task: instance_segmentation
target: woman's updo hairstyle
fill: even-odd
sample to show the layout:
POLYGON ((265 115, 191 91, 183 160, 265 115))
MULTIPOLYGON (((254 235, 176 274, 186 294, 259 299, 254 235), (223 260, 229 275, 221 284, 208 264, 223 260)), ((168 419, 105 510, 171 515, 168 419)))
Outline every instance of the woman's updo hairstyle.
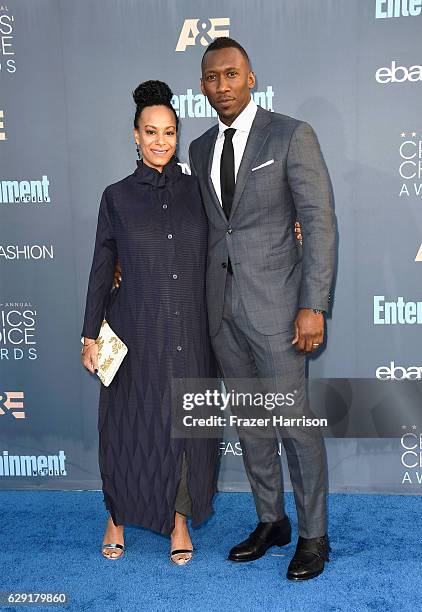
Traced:
POLYGON ((159 105, 163 105, 171 109, 174 114, 176 123, 176 131, 178 128, 178 117, 171 103, 171 101, 173 94, 169 86, 164 82, 157 80, 149 80, 139 84, 133 93, 133 98, 136 105, 136 111, 134 121, 134 127, 138 129, 138 121, 143 109, 150 106, 159 105))

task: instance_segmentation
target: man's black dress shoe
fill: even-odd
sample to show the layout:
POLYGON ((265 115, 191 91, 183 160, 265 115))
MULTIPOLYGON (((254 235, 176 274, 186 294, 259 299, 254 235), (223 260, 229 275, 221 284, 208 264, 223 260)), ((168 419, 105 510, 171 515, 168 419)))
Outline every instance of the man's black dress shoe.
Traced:
POLYGON ((287 575, 288 579, 297 581, 306 580, 314 578, 322 573, 324 569, 324 562, 329 560, 329 553, 330 549, 328 535, 322 537, 307 539, 299 537, 295 553, 289 565, 287 575))
POLYGON ((286 517, 278 522, 266 522, 268 523, 259 522, 256 528, 247 539, 231 549, 228 558, 229 560, 239 562, 246 562, 255 560, 263 556, 270 547, 275 546, 283 546, 291 542, 291 527, 289 519, 286 517))

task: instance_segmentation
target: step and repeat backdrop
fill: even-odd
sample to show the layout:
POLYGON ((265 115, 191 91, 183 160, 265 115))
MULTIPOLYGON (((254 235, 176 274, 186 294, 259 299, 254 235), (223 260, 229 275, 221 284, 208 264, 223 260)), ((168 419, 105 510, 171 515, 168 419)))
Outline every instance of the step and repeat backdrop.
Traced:
MULTIPOLYGON (((229 34, 243 44, 250 55, 258 81, 252 96, 262 107, 309 121, 317 132, 334 184, 338 225, 338 262, 332 311, 327 321, 327 347, 309 363, 309 383, 313 409, 329 418, 327 445, 331 490, 418 494, 422 492, 421 346, 422 302, 422 97, 422 0, 179 0, 0 0, 0 488, 97 489, 101 486, 97 464, 97 401, 100 383, 80 367, 80 333, 99 202, 103 187, 132 173, 137 163, 132 134, 134 107, 130 94, 139 82, 150 78, 168 81, 174 92, 173 104, 181 119, 179 158, 186 165, 189 142, 216 122, 215 114, 200 91, 200 61, 206 45, 216 37, 229 34)), ((247 490, 240 446, 234 432, 227 431, 221 443, 221 490, 247 490)))

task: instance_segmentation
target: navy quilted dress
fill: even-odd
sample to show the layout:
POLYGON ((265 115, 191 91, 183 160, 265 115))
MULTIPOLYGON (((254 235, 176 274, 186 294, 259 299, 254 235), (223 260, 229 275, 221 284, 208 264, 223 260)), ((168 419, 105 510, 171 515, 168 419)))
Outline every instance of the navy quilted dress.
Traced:
POLYGON ((128 353, 109 388, 101 385, 98 422, 99 438, 99 462, 103 485, 104 502, 115 524, 134 524, 166 534, 171 533, 174 523, 175 502, 184 452, 188 468, 188 487, 192 502, 192 525, 196 526, 210 515, 216 486, 218 443, 216 439, 177 439, 170 436, 170 384, 172 378, 215 377, 214 363, 208 332, 205 298, 205 281, 207 242, 207 223, 196 178, 184 174, 173 158, 161 173, 147 166, 141 161, 133 174, 105 189, 100 206, 94 255, 89 280, 82 336, 97 338, 104 315, 112 328, 128 347, 128 353), (122 286, 110 294, 117 258, 122 268, 122 286))

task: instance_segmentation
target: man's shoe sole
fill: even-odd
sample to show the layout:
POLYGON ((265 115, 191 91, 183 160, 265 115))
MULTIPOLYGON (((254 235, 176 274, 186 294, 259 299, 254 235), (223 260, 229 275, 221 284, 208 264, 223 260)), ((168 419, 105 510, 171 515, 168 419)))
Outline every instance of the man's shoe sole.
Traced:
POLYGON ((291 537, 290 537, 284 541, 272 544, 265 549, 265 551, 260 554, 248 557, 249 558, 239 558, 228 556, 228 560, 230 561, 237 562, 247 562, 256 560, 264 556, 269 549, 274 546, 282 547, 291 543, 291 537))
POLYGON ((315 578, 323 573, 324 569, 321 570, 315 573, 302 577, 298 577, 290 576, 287 574, 286 578, 290 580, 296 582, 309 580, 315 578))

